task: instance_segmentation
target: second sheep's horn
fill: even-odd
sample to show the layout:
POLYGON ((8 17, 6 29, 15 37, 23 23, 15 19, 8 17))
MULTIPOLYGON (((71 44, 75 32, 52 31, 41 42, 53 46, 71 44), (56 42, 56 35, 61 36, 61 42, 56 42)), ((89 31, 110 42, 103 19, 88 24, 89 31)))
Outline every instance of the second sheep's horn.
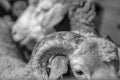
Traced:
POLYGON ((83 36, 70 32, 57 32, 59 33, 54 33, 50 35, 47 36, 40 41, 35 47, 33 51, 32 57, 30 63, 30 64, 32 67, 34 71, 33 71, 35 75, 36 76, 42 80, 44 79, 45 80, 56 80, 62 76, 63 74, 67 74, 68 70, 69 60, 69 56, 73 54, 74 50, 77 49, 78 44, 80 44, 85 38, 83 36))

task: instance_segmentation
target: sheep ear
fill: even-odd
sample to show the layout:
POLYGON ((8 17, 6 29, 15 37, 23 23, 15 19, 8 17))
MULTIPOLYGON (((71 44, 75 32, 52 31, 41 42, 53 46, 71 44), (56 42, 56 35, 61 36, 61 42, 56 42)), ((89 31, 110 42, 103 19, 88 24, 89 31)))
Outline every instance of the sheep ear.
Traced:
POLYGON ((106 35, 103 37, 103 38, 108 40, 114 43, 115 43, 110 36, 106 35))

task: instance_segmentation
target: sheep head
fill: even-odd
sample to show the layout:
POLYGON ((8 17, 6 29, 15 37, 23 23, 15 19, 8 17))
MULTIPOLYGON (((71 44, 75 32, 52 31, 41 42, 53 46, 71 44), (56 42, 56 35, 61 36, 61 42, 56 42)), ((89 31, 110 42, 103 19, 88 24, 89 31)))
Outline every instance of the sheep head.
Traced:
POLYGON ((119 65, 119 59, 118 55, 117 46, 113 43, 105 39, 101 38, 94 37, 90 37, 88 38, 81 43, 78 49, 74 53, 71 57, 70 61, 73 72, 77 79, 79 80, 83 79, 81 80, 118 80, 117 71, 118 73, 119 68, 118 63, 119 65))

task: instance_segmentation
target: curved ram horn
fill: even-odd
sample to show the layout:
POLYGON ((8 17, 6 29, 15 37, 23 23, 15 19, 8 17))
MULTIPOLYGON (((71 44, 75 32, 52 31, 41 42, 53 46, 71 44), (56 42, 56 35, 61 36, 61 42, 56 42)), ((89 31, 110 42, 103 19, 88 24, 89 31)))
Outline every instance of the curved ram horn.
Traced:
POLYGON ((50 35, 47 36, 40 41, 35 47, 33 51, 32 57, 30 63, 30 64, 32 67, 35 73, 34 73, 37 77, 41 79, 41 77, 46 80, 49 79, 55 80, 57 79, 65 73, 67 72, 67 67, 66 67, 68 63, 69 59, 69 57, 73 52, 76 48, 77 49, 78 44, 80 44, 85 38, 83 36, 70 32, 57 32, 59 33, 54 33, 50 35), (59 62, 59 63, 55 63, 58 62, 58 61, 59 60, 59 62), (52 75, 57 75, 55 76, 52 75), (61 64, 59 65, 57 64, 61 64), (62 59, 60 60, 59 59, 62 59))
POLYGON ((73 55, 71 56, 70 60, 70 64, 71 64, 74 75, 78 78, 78 80, 84 79, 91 80, 118 80, 118 78, 117 73, 119 69, 118 65, 119 63, 117 50, 117 46, 111 42, 107 40, 100 38, 90 37, 83 41, 79 47, 79 49, 75 51, 73 55))

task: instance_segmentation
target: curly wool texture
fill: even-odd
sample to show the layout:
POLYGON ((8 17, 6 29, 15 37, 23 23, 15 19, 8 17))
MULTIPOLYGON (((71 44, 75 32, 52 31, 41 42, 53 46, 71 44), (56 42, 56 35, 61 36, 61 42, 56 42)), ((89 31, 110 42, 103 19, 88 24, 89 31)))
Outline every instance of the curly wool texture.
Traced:
POLYGON ((92 51, 92 46, 93 48, 93 49, 97 49, 100 57, 101 57, 101 60, 109 62, 110 61, 112 60, 110 59, 114 59, 118 58, 118 55, 116 49, 117 48, 116 45, 109 41, 101 38, 97 38, 93 37, 93 39, 92 37, 88 38, 86 38, 88 39, 84 41, 80 46, 80 50, 78 51, 82 52, 79 54, 82 55, 85 53, 89 53, 90 48, 92 51))
POLYGON ((19 51, 19 50, 16 45, 12 39, 11 34, 11 28, 13 27, 11 27, 13 23, 10 22, 9 24, 8 21, 4 20, 5 19, 0 18, 0 57, 8 56, 12 58, 17 58, 17 59, 22 61, 23 58, 19 51))
MULTIPOLYGON (((108 63, 113 61, 114 60, 118 60, 119 58, 117 51, 117 46, 111 42, 107 40, 100 38, 93 37, 92 39, 92 37, 87 39, 82 43, 81 44, 79 48, 74 54, 77 55, 75 54, 82 55, 92 55, 97 54, 101 61, 104 62, 108 62, 108 63)), ((116 66, 118 65, 117 63, 116 66)))
POLYGON ((26 64, 21 61, 15 58, 13 58, 9 56, 2 56, 4 57, 0 57, 0 78, 5 79, 7 79, 8 77, 8 79, 20 77, 21 73, 22 74, 25 72, 22 70, 25 65, 26 64), (19 73, 20 75, 17 74, 19 73), (20 69, 21 67, 21 71, 20 69))
POLYGON ((86 32, 84 33, 89 32, 96 32, 96 27, 94 27, 93 22, 93 21, 95 18, 96 14, 94 8, 94 4, 92 4, 91 0, 76 0, 75 2, 74 0, 72 4, 71 2, 71 7, 69 9, 69 16, 72 30, 79 30, 81 32, 86 32))
POLYGON ((24 72, 23 69, 19 70, 21 68, 24 66, 25 66, 25 62, 23 62, 22 57, 21 57, 19 52, 11 38, 10 32, 11 26, 7 25, 6 25, 4 21, 0 19, 0 80, 6 80, 6 79, 10 80, 11 78, 15 79, 13 78, 18 77, 17 74, 19 73, 19 75, 20 73, 19 78, 22 73, 22 72, 19 71, 22 71, 24 72))

